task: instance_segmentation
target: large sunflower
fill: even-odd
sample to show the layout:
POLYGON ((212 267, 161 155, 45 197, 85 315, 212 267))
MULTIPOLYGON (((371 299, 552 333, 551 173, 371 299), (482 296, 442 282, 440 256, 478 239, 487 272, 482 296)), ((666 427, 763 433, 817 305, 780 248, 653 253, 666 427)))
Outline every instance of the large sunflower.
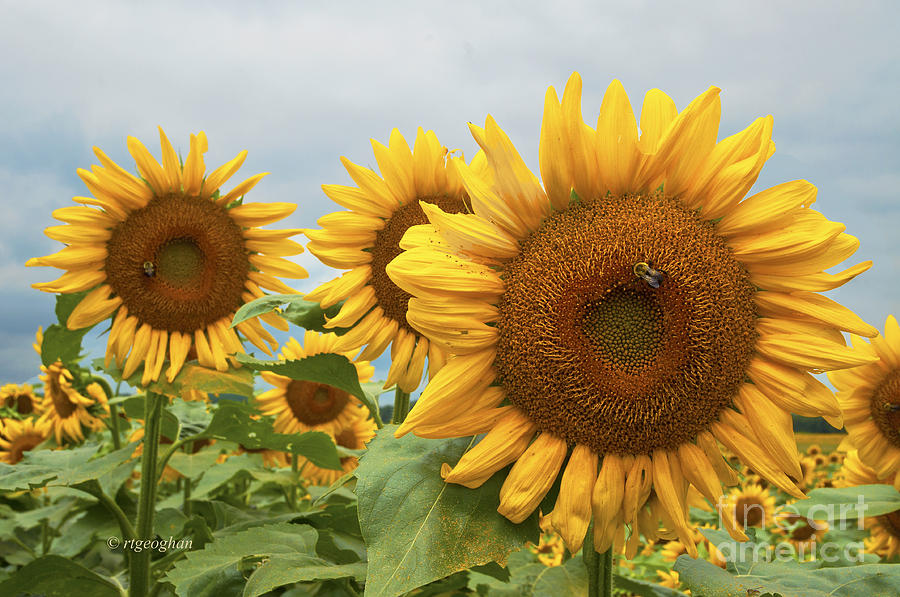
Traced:
POLYGON ((31 450, 47 439, 50 434, 50 423, 42 419, 27 418, 22 420, 4 419, 0 420, 0 461, 9 464, 15 464, 22 460, 24 452, 31 450))
POLYGON ((354 327, 340 341, 341 350, 348 350, 369 344, 359 357, 366 360, 374 360, 391 344, 391 364, 384 388, 397 384, 402 391, 411 392, 417 388, 421 380, 427 357, 430 378, 446 360, 441 352, 407 321, 407 305, 411 295, 391 282, 384 267, 401 252, 400 241, 410 227, 428 223, 419 201, 437 206, 446 213, 459 213, 469 211, 467 195, 457 171, 448 165, 448 150, 440 144, 434 132, 419 128, 413 151, 396 128, 391 134, 388 147, 372 139, 373 148, 382 176, 342 158, 342 162, 357 186, 323 185, 324 192, 337 203, 349 210, 326 215, 318 220, 321 230, 305 230, 310 239, 307 248, 327 266, 351 270, 311 291, 306 298, 327 307, 347 298, 339 313, 327 323, 327 327, 354 327))
MULTIPOLYGON (((333 434, 338 433, 364 409, 359 400, 346 392, 334 387, 310 381, 296 380, 269 372, 260 372, 263 379, 275 387, 257 396, 256 400, 262 414, 275 415, 274 428, 276 432, 290 434, 313 430, 323 431, 333 434)), ((329 353, 340 354, 353 361, 354 351, 342 352, 335 348, 339 338, 333 333, 321 333, 307 330, 302 347, 295 338, 290 338, 283 346, 278 358, 297 360, 316 355, 329 353)), ((368 361, 356 360, 354 362, 360 382, 369 381, 375 371, 368 361)))
MULTIPOLYGON (((863 523, 865 528, 870 531, 870 536, 865 542, 866 549, 875 553, 884 559, 891 559, 900 554, 900 510, 872 517, 865 517, 863 523)), ((846 487, 875 484, 891 484, 895 483, 896 474, 880 479, 876 471, 861 461, 857 450, 851 450, 847 454, 835 483, 836 487, 846 487)))
POLYGON ((6 384, 0 388, 0 407, 4 407, 9 408, 21 415, 40 415, 42 406, 40 400, 35 394, 32 386, 29 384, 20 385, 16 384, 6 384))
MULTIPOLYGON (((544 190, 490 115, 484 128, 469 125, 489 164, 487 177, 456 161, 474 213, 448 214, 440 206, 421 203, 430 223, 403 241, 410 247, 386 268, 397 285, 412 294, 407 319, 434 343, 456 354, 432 380, 396 435, 411 432, 437 438, 487 432, 483 440, 444 472, 447 481, 475 487, 514 462, 501 490, 499 512, 516 523, 532 513, 555 481, 572 446, 551 520, 573 552, 578 551, 593 513, 595 549, 603 551, 624 538, 623 527, 652 539, 660 522, 695 553, 684 501, 691 483, 714 504, 733 477, 721 455, 717 439, 776 486, 796 497, 804 495, 791 479, 801 477, 790 414, 839 416, 833 394, 808 372, 855 366, 875 359, 846 349, 840 329, 871 336, 878 332, 847 309, 815 292, 842 285, 871 266, 867 261, 835 276, 822 272, 853 254, 859 241, 810 208, 816 189, 806 181, 787 182, 742 200, 772 152, 771 117, 760 118, 743 131, 716 143, 720 112, 718 89, 712 87, 679 113, 671 99, 657 89, 648 92, 641 114, 641 137, 622 85, 614 80, 603 99, 596 131, 581 120, 581 78, 574 74, 560 103, 552 87, 547 93, 540 148, 544 190)), ((724 518, 735 538, 744 537, 732 518, 724 518)))
POLYGON ((838 391, 837 395, 850 440, 864 463, 875 470, 881 479, 895 474, 900 468, 900 326, 894 316, 890 314, 885 323, 884 335, 873 338, 869 344, 854 335, 851 339, 857 354, 873 358, 874 362, 854 368, 829 373, 829 378, 838 391))
MULTIPOLYGON (((66 320, 70 330, 93 325, 115 313, 107 344, 106 365, 114 358, 126 378, 145 363, 142 385, 158 379, 168 354, 167 379, 175 379, 193 346, 200 364, 223 371, 228 368, 228 355, 243 349, 231 322, 241 304, 264 295, 262 288, 284 293, 296 292, 272 276, 299 278, 308 276, 303 268, 281 257, 302 252, 302 246, 288 239, 298 230, 262 230, 256 227, 278 221, 297 209, 294 203, 244 204, 241 199, 265 174, 254 175, 221 196, 218 189, 238 170, 247 155, 246 151, 207 175, 202 154, 207 150, 206 134, 191 135, 190 150, 183 166, 161 128, 162 166, 139 140, 128 137, 128 148, 137 163, 140 179, 117 165, 98 148, 93 149, 102 165, 77 172, 94 197, 74 197, 74 201, 83 205, 57 209, 52 216, 69 224, 46 228, 46 235, 69 245, 54 255, 30 259, 26 265, 51 266, 69 270, 56 281, 33 285, 46 292, 72 293, 91 290, 66 320)), ((247 320, 236 328, 257 347, 269 354, 278 344, 257 320, 247 320)), ((270 312, 265 320, 285 330, 288 325, 270 312)))

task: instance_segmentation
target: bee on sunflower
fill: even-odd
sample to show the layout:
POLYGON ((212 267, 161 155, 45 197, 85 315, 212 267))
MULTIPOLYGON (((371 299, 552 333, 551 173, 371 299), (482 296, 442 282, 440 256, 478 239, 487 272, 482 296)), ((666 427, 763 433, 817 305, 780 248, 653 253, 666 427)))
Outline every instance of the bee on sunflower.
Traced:
MULTIPOLYGON (((448 438, 482 432, 488 434, 454 465, 443 465, 444 480, 474 488, 513 463, 501 490, 499 513, 519 523, 534 511, 560 474, 562 482, 551 520, 571 551, 580 549, 593 516, 593 546, 599 553, 622 544, 629 529, 627 555, 634 555, 642 536, 655 540, 660 526, 672 530, 695 556, 685 502, 691 484, 714 504, 735 476, 721 456, 720 442, 784 493, 804 497, 793 480, 802 477, 790 413, 825 417, 838 424, 840 411, 831 391, 809 373, 858 366, 876 360, 844 346, 841 330, 872 337, 878 332, 846 308, 817 293, 843 285, 872 265, 866 261, 835 275, 824 271, 853 255, 859 241, 811 207, 817 190, 807 181, 787 182, 745 198, 773 149, 771 116, 758 119, 742 131, 717 142, 720 113, 719 90, 712 87, 679 112, 671 99, 657 89, 648 92, 640 115, 641 136, 623 86, 616 80, 606 90, 595 129, 582 121, 580 76, 573 74, 560 101, 552 87, 547 92, 540 144, 542 187, 493 118, 470 128, 487 161, 486 174, 453 159, 472 207, 471 213, 451 213, 434 204, 419 203, 429 223, 410 230, 402 241, 406 250, 385 267, 392 281, 410 295, 406 321, 453 356, 433 378, 397 433, 448 438)), ((746 538, 733 519, 722 517, 734 538, 746 538)))

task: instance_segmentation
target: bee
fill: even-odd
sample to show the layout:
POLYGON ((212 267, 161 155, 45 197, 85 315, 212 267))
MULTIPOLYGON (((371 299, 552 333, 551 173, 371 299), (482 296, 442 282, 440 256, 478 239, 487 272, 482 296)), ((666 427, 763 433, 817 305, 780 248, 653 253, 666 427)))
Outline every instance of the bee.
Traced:
POLYGON ((635 276, 642 279, 654 288, 658 288, 666 275, 664 271, 654 269, 651 262, 639 262, 633 265, 633 271, 635 276))
POLYGON ((150 261, 144 261, 142 267, 144 275, 151 278, 155 276, 156 272, 155 265, 150 261))
POLYGON ((900 411, 900 404, 896 404, 887 402, 882 404, 883 411, 884 410, 892 413, 895 412, 900 411))

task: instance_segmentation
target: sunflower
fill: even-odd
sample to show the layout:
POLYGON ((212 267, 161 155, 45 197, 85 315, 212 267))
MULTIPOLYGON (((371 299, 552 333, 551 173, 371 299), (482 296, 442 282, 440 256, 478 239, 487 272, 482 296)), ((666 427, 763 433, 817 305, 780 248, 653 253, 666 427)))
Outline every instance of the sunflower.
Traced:
MULTIPOLYGON (((820 520, 809 519, 787 508, 775 515, 775 532, 785 538, 795 548, 800 559, 804 560, 810 557, 815 557, 816 546, 828 530, 829 526, 827 522, 820 520)), ((795 501, 791 500, 785 506, 791 506, 795 501)))
POLYGON ((48 420, 28 418, 23 420, 7 419, 0 420, 0 461, 12 465, 22 460, 24 452, 31 450, 43 442, 49 437, 51 429, 48 420))
MULTIPOLYGON (((344 391, 327 385, 309 381, 295 380, 269 372, 261 372, 263 379, 275 387, 257 396, 256 401, 262 414, 275 416, 274 427, 276 432, 288 434, 299 433, 310 430, 318 430, 336 434, 345 429, 363 407, 358 399, 344 391)), ((321 333, 313 331, 306 331, 303 347, 295 338, 289 338, 278 357, 282 359, 296 360, 320 354, 340 354, 353 361, 354 350, 343 352, 336 349, 339 337, 332 333, 321 333)), ((368 382, 375 370, 368 361, 358 360, 354 362, 360 382, 368 382)))
POLYGON ((41 402, 34 392, 33 387, 29 384, 20 385, 16 384, 7 384, 0 387, 0 407, 5 407, 11 409, 21 415, 40 415, 42 411, 41 408, 41 402))
MULTIPOLYGON (((355 406, 351 412, 352 416, 346 421, 341 429, 333 431, 333 439, 338 446, 354 450, 360 450, 365 448, 365 444, 375 436, 376 425, 366 409, 355 406)), ((298 464, 303 466, 302 476, 314 485, 330 485, 343 475, 354 470, 358 464, 358 458, 351 456, 347 456, 340 459, 342 470, 320 468, 303 457, 298 457, 298 464)))
MULTIPOLYGON (((681 584, 678 571, 671 570, 673 571, 657 570, 656 572, 661 586, 674 589, 678 589, 681 584)), ((690 590, 686 590, 685 593, 690 595, 690 590)))
POLYGON ((324 192, 335 202, 349 210, 329 214, 317 220, 322 230, 306 230, 309 251, 327 266, 351 270, 311 291, 305 298, 327 307, 347 299, 338 314, 327 323, 326 327, 354 327, 341 340, 341 350, 348 350, 369 344, 359 357, 365 360, 374 360, 391 344, 391 364, 384 388, 397 384, 403 392, 413 392, 420 384, 427 357, 429 378, 435 374, 445 360, 443 353, 407 321, 407 305, 411 295, 393 283, 385 272, 385 266, 401 252, 400 242, 407 230, 428 223, 420 203, 437 206, 444 212, 456 214, 470 211, 468 197, 456 169, 448 166, 448 150, 440 144, 434 132, 419 129, 412 152, 403 136, 395 129, 391 132, 388 147, 372 139, 373 148, 382 176, 342 158, 342 162, 357 186, 323 185, 324 192))
MULTIPOLYGON (((410 294, 408 322, 454 355, 432 380, 397 432, 445 438, 487 432, 487 436, 444 473, 446 481, 476 487, 513 462, 501 491, 499 512, 515 523, 528 518, 552 486, 573 446, 551 519, 573 553, 581 545, 593 512, 595 549, 605 551, 629 524, 633 535, 650 533, 662 522, 693 550, 684 494, 691 483, 714 504, 734 475, 722 459, 717 439, 781 490, 801 498, 802 492, 788 477, 801 475, 790 413, 829 416, 834 423, 840 413, 832 393, 808 372, 856 366, 875 359, 846 348, 840 329, 871 336, 878 332, 846 308, 816 293, 841 285, 872 266, 868 261, 837 275, 822 272, 855 252, 859 241, 810 208, 817 189, 806 181, 787 182, 742 200, 773 150, 771 117, 760 118, 742 132, 716 143, 720 111, 718 89, 712 87, 678 114, 672 100, 656 89, 647 94, 641 116, 641 138, 622 84, 615 80, 605 93, 596 130, 582 121, 580 76, 574 74, 560 103, 552 87, 547 93, 540 147, 540 165, 546 193, 494 120, 469 128, 486 155, 487 175, 455 160, 474 213, 448 214, 438 205, 420 203, 430 223, 404 238, 405 251, 385 268, 393 281, 410 294), (653 515, 640 515, 649 503, 653 515)), ((736 539, 744 537, 733 521, 724 517, 736 539)))
POLYGON ((754 527, 766 528, 772 523, 776 505, 775 497, 769 494, 769 490, 752 483, 732 490, 726 498, 726 504, 727 512, 734 517, 741 528, 754 527))
MULTIPOLYGON (((46 235, 69 245, 54 255, 30 259, 26 265, 56 267, 68 270, 59 280, 32 285, 42 291, 65 293, 90 291, 66 320, 69 329, 85 328, 115 314, 107 343, 106 366, 114 359, 127 378, 143 363, 142 385, 158 379, 168 354, 167 380, 174 380, 193 346, 201 365, 223 371, 228 368, 228 354, 244 350, 235 331, 230 326, 234 313, 242 304, 264 295, 263 288, 287 294, 296 292, 274 277, 303 278, 308 274, 296 264, 281 257, 301 253, 302 245, 288 239, 298 230, 262 230, 257 227, 285 218, 297 208, 293 203, 243 204, 243 197, 265 174, 253 176, 221 196, 218 189, 240 168, 247 151, 205 176, 203 156, 208 144, 204 132, 190 137, 190 150, 183 166, 161 128, 162 166, 139 140, 128 137, 128 148, 137 163, 140 179, 117 165, 98 148, 93 149, 102 165, 77 172, 94 196, 73 198, 82 205, 57 209, 52 216, 69 224, 46 228, 46 235)), ((236 328, 257 347, 269 354, 278 344, 257 320, 247 320, 236 328)), ((285 331, 288 324, 271 312, 262 318, 285 331)))
POLYGON ((872 358, 875 362, 844 370, 829 373, 829 379, 838 391, 837 396, 850 440, 864 463, 875 470, 881 479, 900 471, 900 326, 893 315, 888 315, 885 324, 884 335, 873 338, 868 344, 856 336, 850 336, 857 354, 872 358))
POLYGON ((40 378, 44 385, 44 395, 40 420, 50 425, 58 444, 62 444, 64 438, 78 443, 84 439, 84 427, 95 432, 105 427, 102 418, 109 416, 109 408, 106 394, 98 383, 87 384, 84 395, 72 386, 73 374, 58 361, 49 367, 42 365, 40 378))
POLYGON ((807 447, 806 454, 810 456, 814 456, 822 454, 822 448, 817 444, 812 444, 807 447))
MULTIPOLYGON (((865 517, 863 521, 864 526, 870 533, 870 537, 864 541, 866 549, 885 559, 891 559, 900 553, 900 510, 872 517, 865 517)), ((848 487, 875 484, 894 484, 894 476, 883 479, 879 479, 876 471, 861 461, 857 450, 852 450, 846 455, 834 485, 840 487, 848 487)))

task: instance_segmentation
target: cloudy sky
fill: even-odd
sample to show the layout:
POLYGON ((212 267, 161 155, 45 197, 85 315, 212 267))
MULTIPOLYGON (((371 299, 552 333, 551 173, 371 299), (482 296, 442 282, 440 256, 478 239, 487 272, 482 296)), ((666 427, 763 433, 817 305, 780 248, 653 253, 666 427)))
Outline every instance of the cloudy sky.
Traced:
MULTIPOLYGON (((337 208, 320 192, 322 183, 350 184, 338 156, 374 167, 369 138, 385 141, 395 126, 412 142, 417 126, 433 129, 444 144, 473 156, 475 146, 465 125, 493 114, 535 171, 544 92, 549 84, 561 91, 572 70, 583 74, 585 119, 594 124, 605 88, 614 77, 623 82, 637 111, 645 91, 655 86, 667 92, 681 108, 711 85, 723 88, 720 138, 741 130, 759 115, 774 114, 776 148, 755 189, 802 177, 819 186, 817 209, 861 239, 860 251, 846 265, 873 258, 874 269, 831 295, 881 329, 887 313, 900 313, 900 169, 900 59, 895 30, 900 11, 893 2, 617 2, 395 2, 280 3, 215 2, 167 3, 77 2, 0 2, 0 115, 0 384, 34 378, 39 363, 30 346, 36 327, 53 323, 53 297, 31 289, 30 283, 57 278, 58 270, 23 267, 27 258, 55 252, 61 245, 42 236, 52 210, 87 192, 75 172, 97 162, 90 149, 96 145, 129 170, 135 169, 124 144, 127 134, 141 138, 158 156, 157 125, 163 126, 176 148, 186 155, 189 133, 204 130, 210 141, 206 164, 215 167, 247 148, 251 152, 236 181, 262 171, 272 173, 247 196, 250 201, 294 201, 300 206, 286 225, 313 228, 318 217, 337 208)), ((307 254, 298 259, 312 274, 297 287, 304 292, 335 275, 307 254)), ((99 356, 106 339, 93 338, 89 347, 99 356)))

